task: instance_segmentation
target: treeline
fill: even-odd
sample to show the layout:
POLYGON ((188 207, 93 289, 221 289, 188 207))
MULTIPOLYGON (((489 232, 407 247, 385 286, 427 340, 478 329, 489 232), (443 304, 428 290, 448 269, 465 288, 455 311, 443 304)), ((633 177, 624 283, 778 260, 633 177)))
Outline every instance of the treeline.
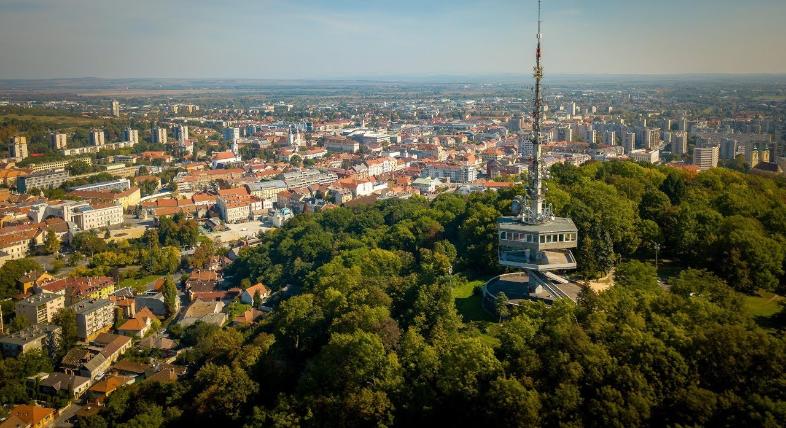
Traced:
POLYGON ((629 162, 588 163, 579 168, 567 164, 553 167, 549 197, 557 211, 573 218, 580 230, 578 257, 581 272, 588 276, 596 276, 608 271, 619 258, 654 256, 656 245, 660 247, 660 257, 673 257, 680 265, 710 269, 739 291, 750 293, 760 288, 783 293, 786 256, 786 181, 781 177, 766 177, 717 168, 695 175, 669 168, 640 165, 629 162))
MULTIPOLYGON (((667 291, 659 285, 653 267, 636 261, 617 264, 616 287, 600 295, 584 293, 577 304, 560 302, 551 307, 534 303, 517 308, 500 324, 481 331, 476 324, 462 322, 451 293, 467 281, 459 272, 496 270, 496 216, 508 210, 515 190, 467 196, 443 195, 430 202, 421 198, 385 201, 365 208, 342 208, 295 217, 282 229, 263 236, 261 246, 243 251, 230 270, 235 279, 261 280, 275 289, 290 285, 302 292, 286 300, 258 326, 245 330, 197 325, 178 333, 189 350, 178 357, 192 372, 176 384, 141 383, 115 392, 99 415, 79 420, 79 426, 532 426, 781 426, 786 424, 786 343, 782 337, 765 333, 740 307, 739 297, 720 277, 703 270, 685 270, 667 291)), ((586 170, 555 171, 552 196, 559 212, 573 211, 581 228, 593 229, 611 249, 614 261, 646 250, 641 229, 623 222, 641 223, 638 206, 613 185, 601 182, 580 186, 586 170), (572 198, 582 203, 579 208, 567 205, 572 198)), ((668 173, 632 165, 643 176, 668 173)), ((684 178, 685 198, 696 184, 684 178)))

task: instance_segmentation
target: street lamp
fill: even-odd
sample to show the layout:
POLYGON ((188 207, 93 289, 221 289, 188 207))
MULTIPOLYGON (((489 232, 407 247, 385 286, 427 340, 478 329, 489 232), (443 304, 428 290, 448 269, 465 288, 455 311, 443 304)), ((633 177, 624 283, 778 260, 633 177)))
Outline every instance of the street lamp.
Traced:
POLYGON ((661 248, 661 244, 656 242, 653 242, 653 244, 655 251, 655 261, 656 273, 657 275, 658 263, 658 258, 659 252, 661 248))

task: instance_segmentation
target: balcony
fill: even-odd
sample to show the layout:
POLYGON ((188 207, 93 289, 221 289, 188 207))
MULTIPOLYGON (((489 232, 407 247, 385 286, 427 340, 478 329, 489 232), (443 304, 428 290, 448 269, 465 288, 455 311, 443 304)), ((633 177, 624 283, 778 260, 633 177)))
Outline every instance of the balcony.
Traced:
POLYGON ((548 271, 576 269, 577 265, 575 259, 570 250, 548 250, 541 252, 537 257, 527 257, 525 251, 517 250, 506 250, 502 249, 499 255, 499 263, 504 266, 537 271, 548 271))

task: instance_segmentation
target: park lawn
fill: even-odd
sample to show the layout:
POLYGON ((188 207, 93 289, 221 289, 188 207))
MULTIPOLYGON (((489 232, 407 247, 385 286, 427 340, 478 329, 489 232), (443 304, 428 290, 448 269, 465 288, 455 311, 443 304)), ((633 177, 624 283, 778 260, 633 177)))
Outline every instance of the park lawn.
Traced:
POLYGON ((147 291, 145 286, 150 283, 154 281, 160 277, 160 275, 149 275, 139 278, 127 278, 123 280, 118 284, 118 288, 122 288, 129 287, 139 293, 147 291))
POLYGON ((469 281, 460 286, 453 289, 453 296, 459 313, 465 322, 476 321, 496 321, 493 317, 484 310, 481 305, 481 295, 473 295, 473 289, 477 286, 482 285, 486 282, 482 280, 476 280, 474 281, 469 281))

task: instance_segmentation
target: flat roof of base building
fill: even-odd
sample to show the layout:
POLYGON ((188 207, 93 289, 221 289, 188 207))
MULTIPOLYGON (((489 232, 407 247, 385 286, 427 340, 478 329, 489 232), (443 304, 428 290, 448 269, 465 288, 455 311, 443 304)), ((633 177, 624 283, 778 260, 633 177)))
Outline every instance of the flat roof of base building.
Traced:
POLYGON ((510 217, 500 217, 497 221, 500 229, 534 233, 570 232, 577 232, 577 228, 574 222, 569 218, 555 217, 551 220, 540 224, 529 224, 523 223, 516 217, 508 216, 510 217))

